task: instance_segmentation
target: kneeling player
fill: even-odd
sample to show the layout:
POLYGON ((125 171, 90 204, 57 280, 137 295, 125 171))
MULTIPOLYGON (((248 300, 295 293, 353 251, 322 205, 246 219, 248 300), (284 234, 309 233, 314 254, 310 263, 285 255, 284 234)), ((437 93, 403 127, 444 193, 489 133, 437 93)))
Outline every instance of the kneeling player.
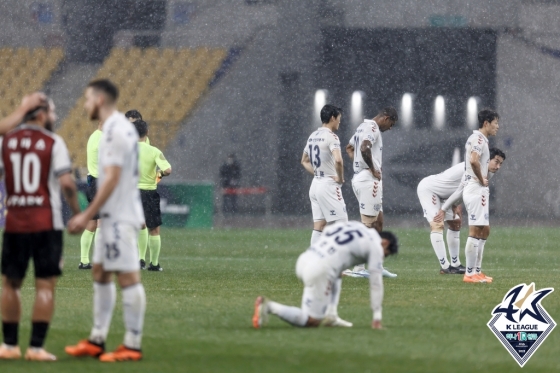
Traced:
POLYGON ((341 288, 341 275, 344 269, 360 263, 367 262, 370 275, 371 304, 373 311, 373 319, 372 328, 381 329, 383 290, 382 271, 384 257, 397 253, 398 245, 396 237, 391 232, 381 232, 380 234, 358 222, 338 223, 326 227, 320 239, 299 256, 296 266, 296 275, 304 282, 304 289, 301 308, 287 306, 268 300, 261 296, 256 299, 253 320, 253 326, 258 329, 265 324, 268 318, 268 314, 273 314, 285 321, 295 326, 305 327, 330 326, 353 326, 337 324, 336 309, 339 301, 341 288))

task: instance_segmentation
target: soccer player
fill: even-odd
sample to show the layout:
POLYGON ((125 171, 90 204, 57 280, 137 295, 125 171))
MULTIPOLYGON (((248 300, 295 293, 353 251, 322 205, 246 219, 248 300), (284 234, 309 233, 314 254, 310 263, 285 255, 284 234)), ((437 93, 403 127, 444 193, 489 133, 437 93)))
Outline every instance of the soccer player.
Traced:
POLYGON ((481 272, 476 273, 476 264, 479 248, 483 248, 489 233, 489 199, 488 176, 488 166, 490 159, 490 153, 488 145, 488 137, 496 135, 499 129, 499 114, 492 110, 484 109, 478 113, 479 130, 475 130, 468 139, 465 146, 465 160, 466 166, 465 177, 466 183, 463 193, 463 200, 468 213, 469 233, 465 249, 466 265, 466 270, 463 281, 469 283, 492 282, 492 278, 487 276, 481 272))
POLYGON ((341 191, 341 186, 344 182, 343 169, 343 161, 340 148, 340 140, 334 132, 339 129, 343 110, 333 105, 327 104, 321 109, 320 116, 323 125, 312 133, 309 137, 301 159, 301 163, 305 169, 314 176, 309 192, 314 223, 311 239, 311 244, 315 243, 320 237, 325 225, 338 221, 348 221, 345 203, 341 191))
POLYGON ((138 136, 135 128, 116 108, 118 89, 109 80, 96 80, 89 83, 85 93, 86 100, 84 105, 90 119, 101 121, 103 134, 99 143, 98 184, 97 194, 85 211, 77 215, 68 222, 68 230, 72 232, 81 232, 98 211, 101 219, 99 235, 96 237, 93 256, 93 267, 94 293, 93 298, 94 310, 93 327, 88 339, 80 341, 77 345, 65 347, 65 351, 72 356, 86 356, 99 357, 100 361, 109 362, 142 359, 141 344, 146 301, 144 288, 140 280, 140 272, 137 241, 139 230, 144 222, 144 217, 138 189, 138 136), (115 275, 122 290, 123 310, 126 330, 123 343, 113 353, 105 353, 105 345, 116 300, 116 287, 113 281, 115 275))
POLYGON ((139 148, 140 180, 138 186, 142 203, 144 214, 146 221, 140 231, 138 243, 139 247, 140 263, 141 270, 146 268, 145 258, 148 245, 150 249, 150 263, 147 269, 151 271, 161 271, 163 270, 159 263, 159 256, 161 248, 160 227, 162 223, 160 207, 160 197, 157 191, 157 186, 158 178, 160 179, 171 174, 171 166, 161 151, 145 142, 148 132, 148 126, 146 122, 140 119, 133 122, 139 136, 139 148))
MULTIPOLYGON (((459 258, 460 242, 460 232, 462 220, 460 205, 464 184, 463 182, 466 162, 462 162, 441 173, 424 178, 419 184, 417 190, 418 196, 424 212, 424 216, 429 222, 431 229, 430 239, 441 267, 440 274, 465 274, 465 268, 461 263, 459 258), (444 222, 448 224, 447 241, 451 262, 447 258, 445 245, 443 238, 444 222)), ((500 149, 492 148, 489 153, 491 158, 488 168, 488 176, 489 180, 499 169, 505 158, 505 154, 500 149)))
MULTIPOLYGON (((352 181, 352 187, 359 204, 362 224, 379 232, 383 231, 382 190, 382 152, 383 146, 381 133, 390 130, 398 120, 398 115, 396 109, 392 107, 385 107, 371 120, 367 119, 359 126, 346 147, 347 154, 353 161, 354 175, 352 181)), ((368 273, 363 264, 355 267, 353 271, 345 271, 345 275, 367 277, 368 273)), ((384 276, 389 277, 396 277, 396 275, 384 269, 384 276)))
MULTIPOLYGON (((87 145, 87 166, 88 170, 86 196, 88 203, 92 202, 97 192, 98 166, 98 149, 102 134, 102 123, 98 122, 98 127, 89 137, 87 145)), ((80 242, 81 250, 81 257, 78 269, 88 270, 92 268, 89 257, 90 248, 99 226, 99 216, 97 213, 88 223, 82 234, 80 242)))
POLYGON ((371 306, 373 311, 373 317, 372 328, 381 330, 383 292, 382 267, 384 257, 397 253, 398 245, 396 237, 391 232, 383 232, 379 234, 374 230, 366 228, 362 223, 352 222, 338 222, 327 227, 318 241, 313 244, 303 253, 299 257, 296 264, 296 273, 299 279, 303 281, 304 287, 301 308, 288 306, 268 300, 261 296, 256 299, 253 320, 254 328, 260 328, 267 322, 268 314, 273 314, 292 325, 301 327, 338 326, 335 322, 336 318, 328 311, 338 305, 340 294, 340 277, 343 270, 356 264, 367 262, 370 273, 369 279, 370 283, 371 306))
MULTIPOLYGON (((433 220, 437 224, 443 224, 444 218, 449 210, 456 204, 460 203, 466 183, 462 182, 457 189, 443 204, 440 210, 433 220)), ((505 153, 499 149, 495 148, 490 148, 490 160, 488 164, 488 180, 490 180, 501 167, 506 158, 505 153)), ((486 240, 480 240, 479 245, 476 262, 476 268, 475 273, 481 275, 481 265, 484 248, 486 240)), ((485 227, 484 236, 489 237, 489 227, 485 227)), ((457 235, 457 246, 459 240, 458 233, 457 235)), ((445 246, 442 251, 445 253, 445 246)), ((458 228, 460 229, 460 224, 458 228)))
POLYGON ((72 168, 67 148, 62 138, 52 132, 56 116, 53 102, 45 98, 42 105, 28 111, 23 124, 7 134, 0 142, 0 169, 5 177, 7 216, 3 237, 1 270, 2 276, 1 311, 4 342, 0 347, 0 359, 20 359, 21 353, 18 344, 18 330, 21 317, 21 288, 31 257, 34 263, 36 296, 31 318, 32 326, 30 345, 24 359, 36 361, 53 361, 57 358, 46 351, 43 347, 54 310, 54 292, 58 276, 62 273, 63 228, 61 191, 74 214, 79 213, 76 186, 71 174, 72 168))
POLYGON ((141 120, 143 119, 141 113, 138 111, 134 109, 130 110, 125 113, 125 117, 131 122, 133 123, 137 120, 141 120))
POLYGON ((47 105, 48 101, 47 97, 44 93, 40 92, 34 92, 23 97, 22 101, 19 107, 6 117, 0 120, 0 135, 3 135, 13 129, 24 121, 27 114, 31 111, 39 107, 47 105))

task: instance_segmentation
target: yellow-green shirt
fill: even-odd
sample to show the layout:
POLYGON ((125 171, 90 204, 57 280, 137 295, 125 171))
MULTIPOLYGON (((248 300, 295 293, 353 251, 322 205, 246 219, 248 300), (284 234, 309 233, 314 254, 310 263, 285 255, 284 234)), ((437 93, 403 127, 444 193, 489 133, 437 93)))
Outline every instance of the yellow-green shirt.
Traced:
POLYGON ((157 189, 157 174, 156 167, 162 170, 166 170, 172 167, 170 164, 165 158, 163 154, 159 149, 144 142, 139 142, 139 171, 140 171, 138 188, 144 190, 153 190, 157 189))
POLYGON ((99 143, 101 139, 103 132, 98 129, 92 133, 88 140, 87 147, 87 162, 88 174, 98 179, 98 151, 99 143))

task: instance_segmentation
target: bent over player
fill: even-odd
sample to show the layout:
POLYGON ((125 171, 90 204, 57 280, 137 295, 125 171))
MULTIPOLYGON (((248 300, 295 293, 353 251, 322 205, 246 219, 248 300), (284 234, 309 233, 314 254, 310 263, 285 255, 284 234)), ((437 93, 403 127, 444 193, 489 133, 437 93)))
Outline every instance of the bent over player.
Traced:
POLYGON ((322 108, 320 114, 322 126, 312 133, 309 137, 303 152, 301 163, 308 172, 314 175, 309 192, 314 223, 311 239, 311 245, 318 240, 325 226, 336 221, 348 221, 345 203, 342 195, 341 186, 344 182, 343 169, 343 163, 338 136, 333 133, 339 129, 342 114, 342 110, 336 106, 328 104, 322 108))
POLYGON ((140 264, 142 270, 146 268, 145 258, 148 246, 150 250, 150 263, 147 269, 151 271, 161 271, 163 270, 159 263, 159 257, 161 246, 160 227, 162 224, 160 205, 160 197, 157 191, 157 182, 159 178, 167 176, 171 174, 171 166, 159 149, 150 145, 145 142, 148 134, 148 124, 144 121, 140 119, 133 122, 139 136, 139 156, 140 174, 138 188, 140 189, 140 193, 145 219, 145 223, 141 229, 138 242, 139 246, 140 264))
POLYGON ((371 305, 373 312, 372 328, 381 330, 383 292, 382 267, 384 257, 398 252, 398 245, 396 237, 391 232, 384 232, 380 234, 358 222, 351 221, 346 223, 338 222, 327 227, 318 241, 313 244, 303 253, 299 257, 296 264, 296 273, 299 279, 303 281, 304 287, 301 308, 288 306, 268 300, 260 295, 255 302, 255 310, 253 318, 253 327, 259 328, 266 324, 269 314, 273 314, 292 325, 301 327, 336 326, 336 316, 330 314, 330 309, 338 305, 341 289, 339 280, 343 270, 357 264, 367 262, 369 271, 371 305))
POLYGON ((467 141, 465 147, 465 158, 466 168, 465 175, 466 181, 463 193, 463 200, 468 213, 469 233, 465 249, 466 265, 466 270, 463 281, 468 283, 485 282, 492 282, 492 278, 487 276, 481 272, 477 274, 475 265, 481 243, 483 247, 489 233, 489 199, 488 176, 488 166, 490 159, 490 153, 488 145, 488 137, 497 135, 499 127, 499 115, 494 111, 485 108, 478 113, 479 129, 474 131, 467 141))
POLYGON ((69 231, 76 232, 83 230, 92 217, 99 211, 101 221, 99 235, 96 237, 93 256, 94 303, 94 315, 93 326, 89 338, 81 341, 76 346, 67 346, 65 351, 72 356, 90 356, 97 357, 104 362, 111 362, 129 360, 138 360, 142 358, 141 346, 146 300, 144 288, 140 280, 140 271, 137 244, 138 231, 144 221, 138 188, 138 136, 135 128, 116 108, 118 89, 109 80, 96 80, 89 84, 85 94, 86 98, 85 107, 91 120, 101 120, 103 133, 99 146, 99 174, 97 194, 86 210, 69 221, 68 226, 69 231), (126 330, 123 343, 113 353, 105 353, 105 345, 116 300, 116 287, 113 281, 114 274, 122 290, 123 310, 126 330))
POLYGON ((20 359, 21 353, 18 344, 18 330, 21 317, 21 288, 31 257, 34 264, 36 297, 31 318, 32 326, 30 345, 25 355, 26 360, 45 361, 53 361, 57 358, 43 349, 48 329, 54 310, 54 293, 57 277, 61 275, 63 243, 63 228, 61 190, 73 213, 79 213, 79 208, 75 183, 71 175, 71 163, 66 146, 62 138, 52 132, 53 124, 56 120, 55 107, 51 100, 46 100, 42 105, 30 111, 25 119, 25 123, 8 133, 0 143, 0 168, 5 176, 7 216, 3 238, 1 271, 2 275, 1 312, 4 342, 0 347, 0 359, 20 359))
MULTIPOLYGON (((463 192, 466 182, 462 182, 457 189, 443 204, 440 210, 433 220, 436 223, 443 224, 444 217, 447 216, 448 211, 461 202, 463 192)), ((490 161, 488 165, 488 180, 490 180, 501 167, 506 158, 505 153, 499 149, 495 148, 490 148, 490 161)), ((486 240, 483 239, 479 241, 478 253, 477 254, 475 274, 481 275, 481 264, 486 240)), ((489 237, 489 227, 485 227, 484 236, 489 237)), ((444 252, 445 254, 445 248, 443 248, 444 252)))

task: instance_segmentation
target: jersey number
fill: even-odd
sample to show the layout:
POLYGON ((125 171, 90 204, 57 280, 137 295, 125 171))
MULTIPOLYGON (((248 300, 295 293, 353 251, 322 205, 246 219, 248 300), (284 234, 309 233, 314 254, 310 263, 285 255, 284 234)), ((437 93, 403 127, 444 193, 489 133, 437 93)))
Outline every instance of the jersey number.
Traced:
POLYGON ((314 168, 319 168, 321 164, 320 155, 320 149, 318 145, 315 145, 314 147, 311 145, 309 145, 309 157, 310 155, 311 163, 316 167, 314 168), (315 150, 315 154, 314 158, 316 159, 313 159, 313 150, 315 150))
MULTIPOLYGON (((335 242, 340 245, 344 245, 351 242, 355 237, 355 235, 359 237, 363 237, 362 233, 358 230, 349 230, 342 232, 342 234, 334 238, 335 242)), ((343 229, 343 227, 340 227, 340 228, 328 234, 325 235, 327 236, 331 236, 340 233, 343 229)))
POLYGON ((40 182, 41 164, 38 154, 32 153, 26 153, 23 157, 23 162, 22 162, 22 153, 10 153, 10 159, 12 163, 13 172, 14 192, 17 193, 21 193, 22 185, 23 183, 23 189, 26 193, 31 194, 36 193, 39 187, 40 182))

